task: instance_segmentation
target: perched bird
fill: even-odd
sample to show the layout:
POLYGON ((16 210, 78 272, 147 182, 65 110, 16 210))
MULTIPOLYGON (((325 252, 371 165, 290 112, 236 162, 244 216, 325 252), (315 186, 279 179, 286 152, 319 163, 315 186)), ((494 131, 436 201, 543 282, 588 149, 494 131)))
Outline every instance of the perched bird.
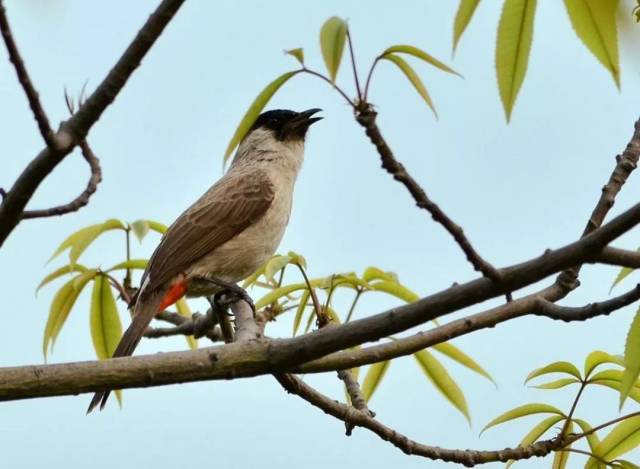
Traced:
MULTIPOLYGON (((321 109, 311 109, 300 113, 288 110, 273 110, 262 113, 239 145, 228 172, 182 214, 176 220, 167 230, 151 258, 141 280, 141 287, 132 302, 133 312, 132 322, 120 340, 113 357, 131 356, 153 317, 184 296, 208 296, 220 291, 220 285, 231 285, 247 277, 274 254, 281 240, 290 217, 294 185, 303 160, 304 142, 309 126, 323 118, 313 116, 321 109)), ((99 403, 101 410, 105 406, 110 390, 95 393, 88 409, 89 414, 99 403)))

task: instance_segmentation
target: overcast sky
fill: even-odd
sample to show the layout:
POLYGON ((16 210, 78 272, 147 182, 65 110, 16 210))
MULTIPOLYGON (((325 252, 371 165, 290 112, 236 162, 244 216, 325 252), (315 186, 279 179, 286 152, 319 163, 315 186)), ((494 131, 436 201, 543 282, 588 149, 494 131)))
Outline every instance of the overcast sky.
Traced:
MULTIPOLYGON (((378 110, 380 127, 399 158, 439 205, 463 227, 481 254, 498 267, 515 263, 577 239, 640 113, 640 65, 632 45, 640 39, 640 26, 631 23, 622 33, 622 91, 574 35, 560 0, 540 0, 529 70, 509 126, 498 99, 493 60, 499 1, 483 1, 453 60, 450 34, 457 2, 428 1, 214 2, 191 0, 185 4, 114 103, 90 133, 89 140, 103 164, 104 180, 87 209, 63 218, 22 222, 0 251, 4 325, 0 330, 0 366, 42 363, 42 333, 55 285, 34 296, 35 286, 45 274, 64 263, 63 258, 44 266, 56 246, 73 230, 114 217, 130 221, 144 217, 169 223, 221 175, 221 157, 238 121, 259 90, 276 76, 297 66, 282 50, 304 46, 308 64, 323 69, 317 41, 320 25, 332 14, 349 19, 361 73, 381 50, 392 44, 414 44, 450 63, 466 77, 462 80, 415 63, 440 112, 438 121, 391 63, 379 65, 370 95, 378 110)), ((122 411, 112 401, 105 412, 85 417, 88 395, 6 403, 0 405, 0 446, 6 467, 182 467, 241 468, 259 464, 265 467, 442 467, 446 465, 407 456, 361 428, 347 439, 342 424, 283 391, 271 377, 229 382, 212 382, 126 391, 122 411)), ((321 81, 302 76, 287 84, 269 106, 300 110, 321 106, 325 120, 311 128, 291 222, 280 249, 304 253, 313 277, 376 266, 397 272, 401 280, 422 296, 476 277, 456 245, 430 217, 416 209, 406 191, 379 168, 378 157, 340 97, 321 81)), ((528 402, 550 402, 567 409, 575 391, 538 391, 521 385, 528 371, 554 360, 569 360, 579 365, 594 348, 620 354, 634 306, 609 317, 566 325, 539 318, 525 318, 454 341, 492 373, 499 388, 451 363, 450 370, 464 388, 473 419, 473 427, 432 388, 411 357, 396 360, 370 405, 382 421, 420 442, 454 448, 494 449, 515 445, 535 421, 535 417, 477 434, 487 421, 507 409, 528 402)), ((16 38, 52 123, 66 118, 62 89, 77 93, 86 81, 91 91, 103 78, 156 5, 156 1, 7 0, 6 5, 16 38)), ((3 147, 0 186, 8 187, 43 144, 3 47, 0 51, 0 139, 3 147)), ((84 293, 57 341, 51 362, 93 359, 94 355, 88 328, 88 292, 84 293)), ((39 208, 67 201, 84 187, 88 169, 74 152, 41 187, 29 207, 39 208)), ((607 298, 616 269, 587 266, 581 275, 582 286, 563 303, 574 305, 607 298)), ((590 392, 577 413, 595 423, 617 416, 617 397, 609 390, 590 392)), ((122 260, 123 240, 121 234, 106 236, 87 252, 83 263, 104 266, 122 260)), ((638 175, 634 174, 612 210, 616 214, 638 201, 638 175)), ((184 339, 143 342, 137 353, 185 349, 184 339)), ((362 303, 358 316, 379 312, 397 302, 374 294, 362 303)), ((339 381, 332 375, 305 378, 336 398, 343 398, 339 381)), ((149 255, 159 238, 150 236, 143 245, 134 244, 136 258, 149 255)), ((615 245, 634 249, 640 245, 640 229, 619 240, 615 245)), ((281 320, 271 334, 289 334, 290 318, 281 320)), ((349 68, 343 67, 338 79, 351 93, 349 68)), ((549 467, 550 460, 518 463, 521 468, 549 467)), ((575 456, 568 467, 582 467, 584 460, 575 456)), ((633 2, 624 2, 627 15, 633 2)))

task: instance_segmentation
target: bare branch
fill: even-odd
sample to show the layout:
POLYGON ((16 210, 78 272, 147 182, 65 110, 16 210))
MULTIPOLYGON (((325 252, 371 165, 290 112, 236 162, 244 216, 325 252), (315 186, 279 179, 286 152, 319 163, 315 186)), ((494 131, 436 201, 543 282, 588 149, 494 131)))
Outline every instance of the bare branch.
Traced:
POLYGON ((630 251, 622 249, 610 247, 605 247, 602 251, 593 258, 589 262, 606 264, 631 268, 636 269, 640 268, 640 251, 630 251))
POLYGON ((86 140, 78 142, 84 158, 90 168, 91 174, 86 187, 82 193, 69 203, 47 209, 23 211, 20 219, 29 219, 63 215, 77 211, 88 204, 90 197, 96 192, 98 184, 102 181, 102 172, 99 160, 91 149, 86 140))
POLYGON ((567 444, 564 438, 558 438, 538 442, 532 445, 520 448, 507 448, 495 451, 459 450, 454 450, 425 445, 412 440, 383 424, 366 413, 357 410, 352 407, 342 404, 323 395, 293 375, 278 375, 277 378, 281 385, 289 392, 297 395, 326 413, 350 425, 362 427, 371 431, 385 441, 389 442, 407 454, 421 456, 433 460, 441 460, 447 462, 454 462, 468 467, 489 462, 527 459, 533 457, 544 457, 553 451, 561 448, 567 444))
POLYGON ((27 97, 29 104, 42 136, 47 146, 53 150, 55 147, 55 136, 51 128, 45 112, 40 102, 38 93, 32 83, 13 37, 2 0, 0 0, 0 32, 2 36, 11 61, 13 65, 20 83, 27 97))
POLYGON ((47 147, 38 154, 23 171, 7 193, 0 207, 0 247, 20 221, 22 212, 40 184, 87 134, 89 130, 102 114, 108 105, 112 103, 127 81, 185 0, 163 0, 147 21, 113 68, 76 114, 61 124, 60 129, 55 136, 56 145, 54 149, 47 147))
POLYGON ((406 187, 416 202, 417 206, 428 211, 436 222, 442 225, 453 238, 463 251, 475 270, 480 272, 485 276, 499 283, 502 279, 498 270, 480 256, 473 247, 460 226, 455 223, 429 198, 424 190, 412 177, 401 163, 397 161, 392 151, 387 144, 376 123, 377 114, 369 104, 361 103, 356 112, 356 120, 365 130, 367 135, 377 150, 381 158, 383 168, 406 187))

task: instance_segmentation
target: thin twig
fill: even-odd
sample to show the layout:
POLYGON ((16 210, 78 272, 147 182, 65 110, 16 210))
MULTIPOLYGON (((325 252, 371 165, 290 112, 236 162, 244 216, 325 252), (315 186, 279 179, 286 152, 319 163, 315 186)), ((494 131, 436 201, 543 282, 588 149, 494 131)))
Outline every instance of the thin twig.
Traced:
POLYGON ((47 146, 53 150, 55 147, 55 135, 51 128, 46 114, 40 102, 38 93, 32 83, 13 37, 2 0, 0 0, 0 30, 11 61, 15 69, 19 81, 27 97, 29 104, 42 136, 47 146))
POLYGON ((329 84, 337 91, 338 91, 351 107, 355 109, 355 105, 345 92, 335 83, 325 76, 320 73, 307 68, 303 65, 302 72, 307 73, 311 75, 321 79, 329 84))
POLYGON ((370 84, 371 79, 375 68, 381 59, 381 56, 377 56, 379 57, 376 57, 368 73, 365 85, 363 100, 366 103, 368 99, 368 95, 370 84))
POLYGON ((85 139, 79 142, 83 157, 88 164, 91 172, 89 180, 86 187, 82 193, 69 203, 46 209, 34 210, 29 210, 22 212, 21 219, 29 219, 64 215, 69 213, 74 212, 87 205, 92 195, 96 192, 98 184, 102 181, 102 172, 99 160, 91 149, 85 139))
POLYGON ((363 98, 358 76, 357 69, 356 65, 352 38, 349 29, 347 28, 346 36, 349 49, 352 68, 354 79, 358 100, 358 102, 361 102, 363 98))
POLYGON ((366 413, 353 408, 325 396, 295 376, 288 374, 280 374, 275 377, 288 392, 299 396, 324 412, 344 422, 370 430, 384 440, 389 442, 407 454, 417 455, 433 460, 439 460, 461 464, 470 467, 475 465, 489 462, 527 459, 533 457, 543 457, 565 445, 565 441, 561 436, 550 440, 540 441, 529 446, 514 448, 507 448, 495 451, 459 450, 452 450, 422 444, 412 440, 383 424, 366 413))
POLYGON ((460 226, 455 223, 429 198, 424 190, 413 178, 396 158, 383 137, 376 123, 377 114, 369 104, 363 103, 357 108, 356 119, 365 130, 367 135, 377 150, 381 158, 383 168, 406 187, 414 199, 418 207, 427 210, 435 221, 443 226, 451 235, 463 251, 475 270, 498 283, 502 280, 501 275, 498 270, 480 256, 473 247, 460 226))

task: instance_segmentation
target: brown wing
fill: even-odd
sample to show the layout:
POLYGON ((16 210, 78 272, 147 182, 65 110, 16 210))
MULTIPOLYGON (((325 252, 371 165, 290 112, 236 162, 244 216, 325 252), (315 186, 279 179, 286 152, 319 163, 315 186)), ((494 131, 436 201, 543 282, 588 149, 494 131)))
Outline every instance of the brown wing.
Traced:
POLYGON ((274 188, 269 178, 263 171, 255 170, 249 172, 239 171, 230 171, 207 191, 204 195, 182 214, 169 228, 156 249, 142 278, 142 283, 148 276, 149 284, 144 290, 151 292, 227 241, 235 236, 262 217, 269 207, 274 197, 274 188))

